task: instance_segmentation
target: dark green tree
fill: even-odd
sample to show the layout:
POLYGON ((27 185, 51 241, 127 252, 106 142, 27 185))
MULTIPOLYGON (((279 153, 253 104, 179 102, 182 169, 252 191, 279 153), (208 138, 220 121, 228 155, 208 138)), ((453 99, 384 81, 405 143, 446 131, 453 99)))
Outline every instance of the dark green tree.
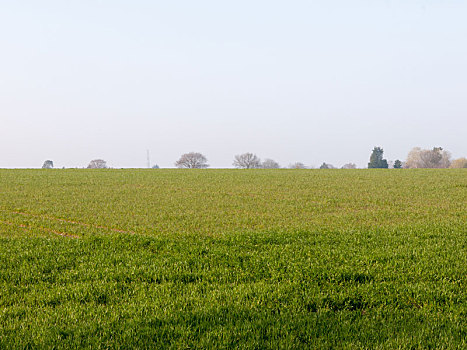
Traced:
POLYGON ((388 163, 386 159, 383 159, 383 155, 384 151, 381 147, 374 147, 374 148, 370 157, 370 161, 368 164, 368 168, 388 168, 388 163))
POLYGON ((53 161, 51 160, 46 160, 43 164, 42 169, 52 169, 54 166, 53 161))
POLYGON ((320 167, 319 169, 334 169, 334 166, 330 164, 328 164, 324 162, 323 163, 320 167))
POLYGON ((403 168, 402 167, 402 162, 399 160, 395 160, 394 164, 394 168, 397 169, 403 168))

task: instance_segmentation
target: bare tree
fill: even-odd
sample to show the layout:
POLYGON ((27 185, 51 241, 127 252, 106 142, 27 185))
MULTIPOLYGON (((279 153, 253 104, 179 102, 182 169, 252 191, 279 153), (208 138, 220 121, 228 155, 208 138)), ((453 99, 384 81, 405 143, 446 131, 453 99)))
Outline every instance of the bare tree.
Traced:
POLYGON ((255 154, 249 153, 245 153, 243 154, 234 156, 234 160, 233 164, 236 168, 249 169, 256 168, 260 168, 261 166, 261 160, 255 154))
POLYGON ((101 159, 95 159, 90 162, 87 168, 90 169, 103 169, 107 168, 107 166, 106 161, 105 161, 101 159))
POLYGON ((421 151, 422 153, 422 149, 419 147, 415 147, 408 153, 405 165, 406 168, 422 168, 422 162, 420 156, 421 151))
POLYGON ((352 163, 346 163, 348 164, 344 164, 342 167, 342 169, 355 169, 357 168, 356 164, 352 163))
POLYGON ((280 168, 280 167, 279 163, 271 159, 267 159, 262 162, 261 167, 264 169, 276 169, 280 168))
POLYGON ((295 163, 289 165, 289 168, 292 169, 304 169, 308 168, 303 163, 299 162, 295 162, 295 163))
POLYGON ((54 164, 52 160, 46 160, 43 164, 42 169, 52 169, 54 166, 54 164))
POLYGON ((464 158, 461 158, 453 160, 450 166, 450 168, 467 168, 467 158, 463 157, 464 158))
POLYGON ((203 154, 196 152, 191 152, 182 155, 179 160, 176 161, 175 164, 178 168, 195 168, 200 169, 210 167, 207 163, 207 159, 203 154))
POLYGON ((450 153, 444 150, 440 147, 436 147, 431 150, 423 149, 416 147, 411 150, 408 155, 405 165, 406 168, 447 168, 451 165, 450 158, 450 153))

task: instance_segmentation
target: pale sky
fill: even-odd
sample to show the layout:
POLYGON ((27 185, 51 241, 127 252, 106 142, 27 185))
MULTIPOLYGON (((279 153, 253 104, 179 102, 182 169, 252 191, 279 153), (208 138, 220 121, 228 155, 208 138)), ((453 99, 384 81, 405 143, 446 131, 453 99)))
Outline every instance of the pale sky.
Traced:
POLYGON ((41 167, 45 159, 52 159, 57 167, 85 167, 92 159, 103 158, 113 167, 146 167, 146 149, 150 150, 151 163, 170 168, 183 152, 197 151, 205 154, 212 167, 231 167, 235 153, 252 152, 263 158, 272 158, 284 166, 297 161, 314 166, 327 162, 339 167, 350 161, 364 168, 374 146, 383 146, 387 160, 404 159, 411 148, 442 146, 456 157, 467 156, 467 0, 353 0, 279 1, 263 0, 210 1, 104 0, 0 0, 0 167, 41 167))

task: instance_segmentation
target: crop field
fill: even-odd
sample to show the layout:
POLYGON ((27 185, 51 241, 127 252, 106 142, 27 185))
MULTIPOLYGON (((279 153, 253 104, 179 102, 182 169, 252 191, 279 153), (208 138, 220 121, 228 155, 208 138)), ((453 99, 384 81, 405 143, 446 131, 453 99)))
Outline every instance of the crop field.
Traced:
POLYGON ((94 348, 154 348, 339 349, 467 349, 467 169, 427 170, 281 170, 0 170, 0 348, 94 348))

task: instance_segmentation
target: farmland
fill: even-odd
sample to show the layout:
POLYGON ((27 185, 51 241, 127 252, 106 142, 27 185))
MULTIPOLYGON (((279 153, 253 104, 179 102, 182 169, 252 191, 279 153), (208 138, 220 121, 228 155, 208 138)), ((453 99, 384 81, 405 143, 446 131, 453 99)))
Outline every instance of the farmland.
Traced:
POLYGON ((0 170, 0 348, 248 348, 350 348, 408 349, 419 348, 455 349, 467 347, 467 173, 466 169, 434 170, 282 170, 0 170))

